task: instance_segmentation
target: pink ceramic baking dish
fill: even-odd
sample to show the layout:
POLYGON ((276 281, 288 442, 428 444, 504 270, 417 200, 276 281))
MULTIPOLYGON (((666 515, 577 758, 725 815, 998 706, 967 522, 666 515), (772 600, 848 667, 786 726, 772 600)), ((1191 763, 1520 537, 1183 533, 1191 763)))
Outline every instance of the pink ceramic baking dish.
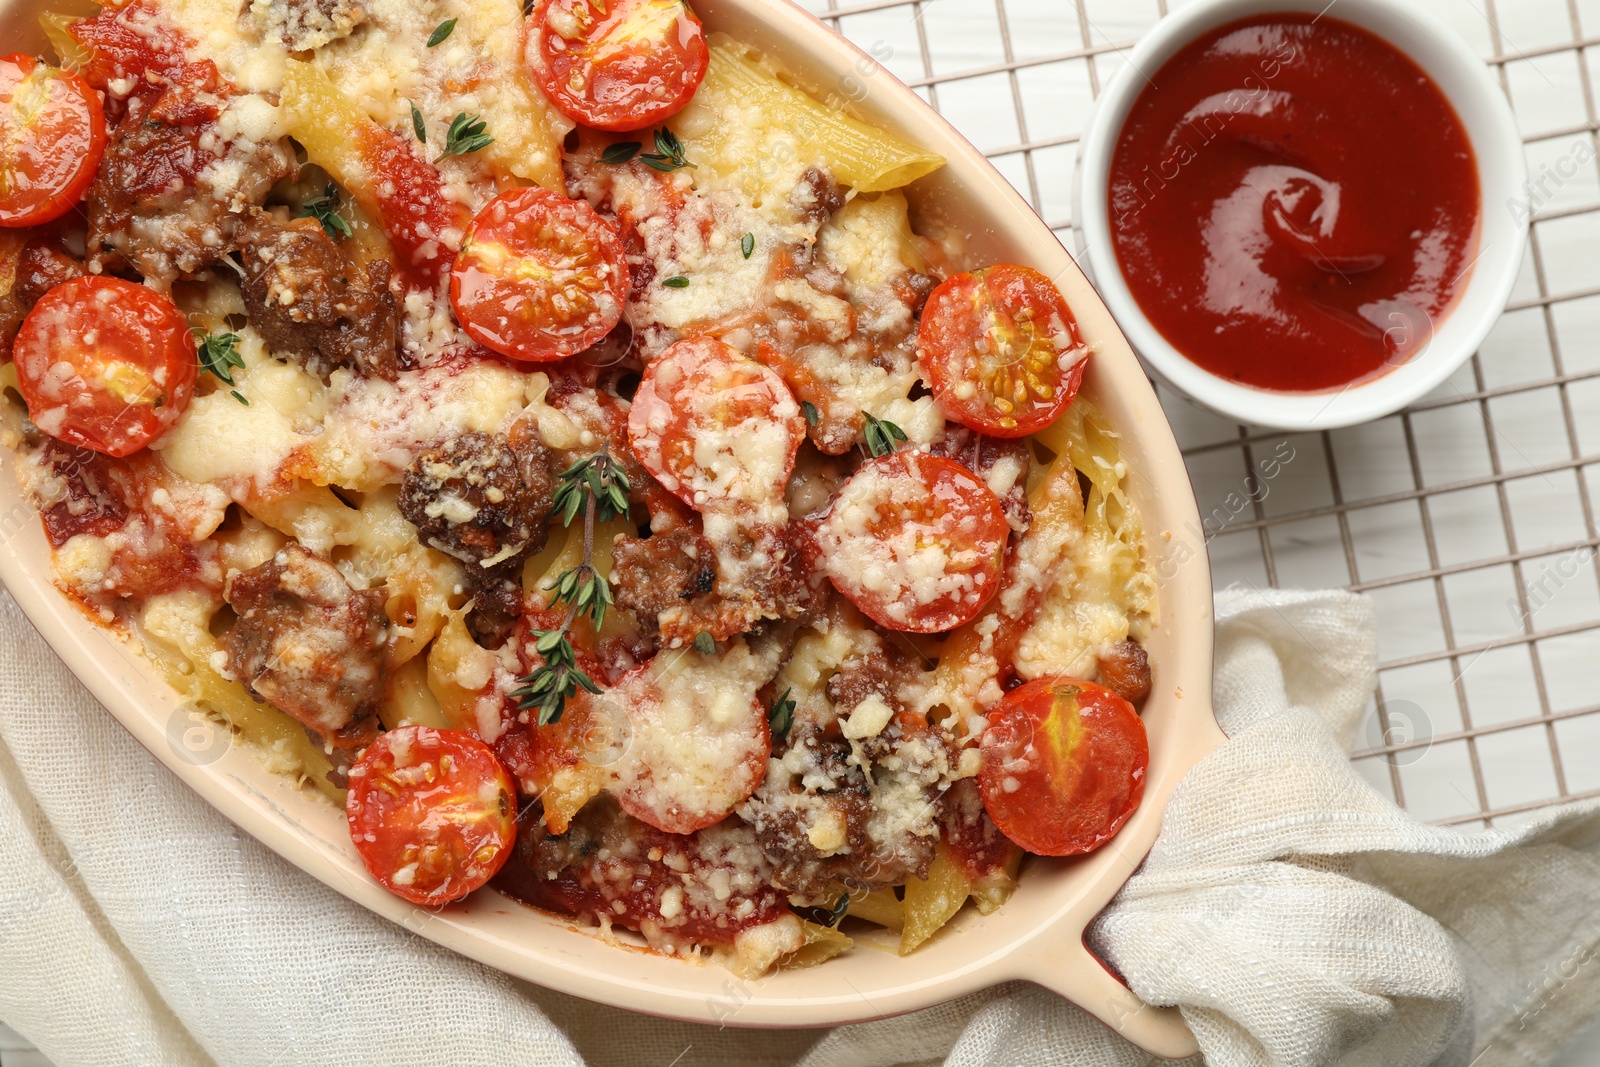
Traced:
MULTIPOLYGON (((569 920, 527 908, 486 889, 438 913, 421 911, 386 892, 367 876, 349 840, 344 814, 321 797, 266 770, 244 745, 232 745, 219 758, 197 761, 175 734, 196 728, 179 700, 130 644, 92 623, 53 588, 46 539, 33 519, 0 546, 0 577, 45 638, 126 729, 218 810, 295 865, 365 907, 493 968, 594 1001, 687 1020, 739 1026, 823 1026, 872 1019, 925 1007, 1008 980, 1029 980, 1068 998, 1150 1051, 1173 1058, 1195 1052, 1195 1041, 1175 1011, 1147 1008, 1083 946, 1083 929, 1124 883, 1154 842, 1166 804, 1177 782, 1221 737, 1211 712, 1212 606, 1209 573, 1196 505, 1176 443, 1139 364, 1102 302, 1052 233, 984 158, 920 99, 808 13, 774 0, 696 0, 708 29, 725 31, 773 56, 821 97, 840 85, 865 86, 868 94, 855 105, 863 117, 948 158, 948 166, 911 188, 915 212, 950 223, 967 235, 972 261, 1028 263, 1057 280, 1095 354, 1085 388, 1120 433, 1135 498, 1144 515, 1150 560, 1159 577, 1160 621, 1148 645, 1156 685, 1144 711, 1152 751, 1144 803, 1110 845, 1087 857, 1069 860, 1029 859, 1013 899, 988 917, 969 909, 908 959, 865 937, 848 953, 819 967, 742 983, 723 970, 605 943, 569 920)), ((46 51, 36 20, 40 0, 0 0, 0 36, 11 49, 46 51)), ((26 506, 8 462, 0 479, 0 516, 26 506)))

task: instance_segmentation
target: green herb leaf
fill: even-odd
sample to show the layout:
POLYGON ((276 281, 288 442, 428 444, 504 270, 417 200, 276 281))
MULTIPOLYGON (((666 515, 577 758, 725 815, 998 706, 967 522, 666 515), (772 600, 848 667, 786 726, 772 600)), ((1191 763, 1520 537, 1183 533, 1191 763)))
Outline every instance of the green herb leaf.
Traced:
POLYGON ((427 47, 431 48, 437 46, 448 38, 456 26, 458 19, 450 18, 438 25, 427 40, 427 47))
POLYGON ((559 629, 534 631, 534 649, 545 661, 522 680, 513 694, 522 710, 537 710, 537 722, 543 726, 560 720, 567 700, 581 690, 598 695, 600 687, 579 667, 569 635, 574 620, 581 615, 589 617, 596 629, 602 626, 608 609, 615 603, 608 580, 592 565, 593 522, 628 515, 631 484, 621 465, 604 449, 599 453, 576 461, 558 475, 558 484, 552 496, 551 515, 560 515, 566 526, 581 512, 585 514, 583 558, 579 565, 562 572, 545 589, 553 594, 550 606, 565 604, 571 607, 559 629))
POLYGON ((894 423, 878 419, 870 414, 866 414, 866 424, 864 434, 867 447, 872 456, 877 457, 885 456, 895 451, 897 442, 907 441, 907 434, 894 423))
POLYGON ((682 143, 671 130, 665 127, 660 127, 654 132, 655 153, 645 154, 639 157, 640 161, 657 171, 668 172, 685 167, 696 167, 685 158, 682 143))
POLYGON ((666 287, 670 288, 679 289, 688 287, 691 284, 689 278, 681 275, 664 279, 661 284, 666 287))
POLYGON ((330 183, 325 188, 324 195, 306 200, 302 205, 299 218, 315 218, 320 224, 329 238, 335 240, 351 236, 352 229, 348 221, 337 212, 342 200, 336 186, 330 183))
POLYGON ((447 134, 445 146, 439 158, 466 155, 483 149, 493 142, 494 138, 486 133, 486 124, 479 116, 462 113, 458 114, 452 121, 447 134))
POLYGON ((420 143, 427 144, 427 133, 423 115, 414 103, 410 103, 410 110, 413 128, 415 134, 420 143))
POLYGON ((607 453, 603 452, 575 462, 559 474, 557 486, 552 497, 552 515, 560 515, 563 526, 569 526, 584 507, 588 497, 593 494, 596 504, 596 519, 603 522, 619 516, 626 517, 629 513, 628 497, 632 489, 631 483, 621 465, 607 453))
POLYGON ((542 726, 558 722, 564 712, 566 701, 576 695, 579 688, 595 695, 602 691, 583 670, 577 667, 575 651, 564 627, 557 630, 534 630, 536 651, 544 658, 544 662, 523 679, 512 695, 522 710, 537 710, 537 723, 542 726))
POLYGON ((816 406, 811 401, 801 401, 802 410, 805 420, 809 426, 816 427, 820 422, 820 414, 816 406))
MULTIPOLYGON (((234 368, 245 368, 245 363, 237 351, 239 338, 235 333, 205 334, 195 329, 194 334, 197 344, 197 355, 202 372, 210 373, 229 386, 237 385, 231 373, 234 368)), ((250 401, 234 388, 230 394, 241 404, 248 406, 250 401)))
POLYGON ((636 141, 629 141, 612 144, 599 156, 601 164, 618 165, 625 164, 634 158, 642 147, 641 143, 636 141))
POLYGON ((851 894, 847 891, 833 904, 830 926, 837 926, 842 920, 849 908, 851 901, 851 894))
POLYGON ((608 580, 589 564, 582 564, 562 572, 545 590, 553 591, 552 606, 568 603, 576 608, 578 614, 589 616, 597 630, 603 625, 607 610, 614 602, 608 580))
POLYGON ((708 631, 701 630, 694 638, 693 645, 696 651, 702 655, 707 656, 713 655, 716 650, 716 641, 708 631))
POLYGON ((786 737, 793 724, 796 703, 792 696, 792 689, 786 689, 781 696, 774 701, 768 710, 768 717, 771 733, 774 739, 786 737))
POLYGON ((746 233, 741 240, 741 249, 744 259, 749 260, 753 253, 755 246, 755 237, 753 233, 746 233))

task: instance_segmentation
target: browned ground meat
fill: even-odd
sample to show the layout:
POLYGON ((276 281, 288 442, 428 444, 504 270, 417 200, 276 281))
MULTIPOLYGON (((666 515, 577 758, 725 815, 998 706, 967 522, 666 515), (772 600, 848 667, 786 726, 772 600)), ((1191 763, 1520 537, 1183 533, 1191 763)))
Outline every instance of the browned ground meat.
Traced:
POLYGON ((820 224, 829 220, 845 203, 844 195, 838 184, 828 173, 813 165, 804 171, 790 197, 791 204, 807 217, 820 224))
MULTIPOLYGON (((902 884, 909 876, 925 877, 934 856, 937 834, 898 834, 882 840, 883 827, 874 823, 875 805, 874 784, 852 758, 852 744, 837 733, 837 727, 821 728, 810 722, 798 722, 770 765, 767 779, 738 813, 755 827, 758 842, 775 869, 774 884, 811 900, 822 898, 836 884, 855 890, 902 884), (820 850, 815 841, 828 839, 842 830, 843 846, 820 850), (803 768, 798 774, 791 770, 795 764, 803 768)), ((873 764, 893 756, 902 739, 897 727, 861 744, 864 756, 873 764)), ((939 800, 932 790, 922 798, 930 824, 939 800)), ((887 784, 884 772, 879 768, 874 776, 887 784)))
POLYGON ((467 621, 478 641, 493 648, 502 643, 522 609, 521 561, 544 546, 555 480, 549 452, 533 433, 517 433, 513 439, 474 431, 422 453, 403 478, 399 508, 425 543, 465 563, 475 609, 467 621))
POLYGON ((38 442, 41 456, 57 486, 51 500, 42 506, 42 517, 46 534, 52 545, 59 548, 73 537, 82 534, 104 537, 125 526, 130 513, 130 502, 138 499, 138 488, 130 474, 127 462, 85 449, 76 448, 39 433, 38 442))
POLYGON ((135 271, 163 290, 180 274, 192 273, 222 260, 233 248, 238 224, 250 208, 263 202, 273 184, 294 172, 294 156, 286 140, 260 143, 233 142, 213 147, 218 138, 213 122, 195 118, 194 108, 174 105, 175 88, 148 110, 132 108, 111 134, 99 171, 87 197, 89 263, 93 271, 135 271), (224 172, 237 183, 224 189, 213 184, 224 172), (165 121, 160 117, 170 112, 179 113, 184 121, 165 121), (222 169, 213 166, 224 158, 229 164, 222 169))
POLYGON ((398 507, 426 543, 474 567, 518 558, 543 547, 554 485, 549 452, 536 438, 528 435, 516 449, 505 436, 473 431, 421 453, 405 473, 398 507))
MULTIPOLYGON (((700 632, 708 632, 718 641, 752 630, 769 620, 811 619, 825 609, 830 587, 819 569, 814 566, 815 545, 811 526, 804 521, 793 521, 782 527, 755 528, 756 536, 712 549, 713 586, 708 594, 672 597, 646 591, 629 594, 631 599, 642 602, 647 597, 659 613, 655 620, 662 641, 675 647, 693 641, 700 632), (727 560, 748 560, 758 556, 762 559, 735 579, 728 578, 727 560)), ((639 587, 653 579, 647 567, 642 575, 629 577, 629 582, 639 587)), ((696 583, 703 583, 700 572, 695 573, 696 583)))
POLYGON ((963 464, 996 490, 1009 524, 1018 533, 1025 532, 1031 524, 1031 511, 1027 502, 1026 488, 1032 455, 1026 440, 989 437, 952 423, 930 449, 933 454, 951 458, 963 464))
POLYGON ((712 591, 717 573, 712 547, 702 535, 690 529, 679 529, 645 538, 623 537, 614 542, 612 582, 614 596, 618 605, 652 618, 668 608, 712 591))
POLYGON ((1148 655, 1141 645, 1130 638, 1119 642, 1098 659, 1098 679, 1101 684, 1117 692, 1136 707, 1147 697, 1151 689, 1152 679, 1148 655))
POLYGON ((50 289, 86 272, 82 261, 52 247, 46 242, 35 240, 24 245, 18 257, 15 276, 9 289, 0 296, 0 359, 9 358, 11 346, 21 322, 33 305, 50 289))
POLYGON ((219 639, 231 672, 255 696, 293 716, 333 748, 355 749, 369 742, 378 729, 374 713, 385 693, 384 649, 388 624, 384 611, 386 595, 382 589, 354 591, 334 566, 292 541, 264 564, 231 577, 225 593, 238 622, 219 639))
POLYGON ((914 271, 908 271, 899 285, 903 284, 907 302, 911 308, 914 316, 920 319, 928 297, 940 283, 940 278, 914 271))
POLYGON ((880 647, 853 651, 826 684, 826 693, 831 704, 842 713, 847 713, 869 697, 876 696, 892 704, 892 693, 897 675, 886 653, 880 647))
POLYGON ((1000 831, 984 808, 980 789, 976 777, 955 781, 941 799, 941 836, 948 846, 953 861, 977 888, 999 884, 1008 880, 1017 849, 1000 831))
MULTIPOLYGON (((365 6, 355 0, 269 0, 261 14, 267 30, 278 35, 285 47, 291 51, 308 51, 346 37, 369 19, 365 6)), ((261 9, 258 4, 247 4, 244 9, 254 13, 261 9)))
POLYGON ((467 569, 468 591, 472 595, 473 609, 465 619, 466 625, 476 641, 485 648, 495 649, 506 643, 523 611, 524 601, 522 578, 522 562, 521 557, 489 568, 471 568, 467 569))
POLYGON ((653 947, 683 952, 691 944, 727 944, 743 929, 771 921, 787 911, 782 894, 770 885, 769 873, 749 827, 732 818, 690 835, 659 831, 624 814, 610 798, 600 797, 586 805, 562 835, 550 835, 535 803, 528 818, 519 819, 518 846, 493 884, 512 896, 539 907, 640 931, 653 947))
POLYGON ((261 334, 272 352, 294 358, 313 372, 324 376, 337 366, 355 366, 367 375, 393 379, 398 373, 397 339, 399 310, 389 286, 390 265, 383 260, 356 266, 315 220, 307 218, 284 223, 265 211, 256 210, 240 228, 243 274, 241 289, 250 323, 261 334))

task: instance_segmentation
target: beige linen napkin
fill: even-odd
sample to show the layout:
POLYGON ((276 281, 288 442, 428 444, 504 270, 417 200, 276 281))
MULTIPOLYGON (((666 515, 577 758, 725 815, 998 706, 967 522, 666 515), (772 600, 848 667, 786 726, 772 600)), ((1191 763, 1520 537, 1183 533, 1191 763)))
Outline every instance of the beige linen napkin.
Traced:
MULTIPOLYGON (((93 1065, 445 1064, 870 1067, 911 1062, 953 1065, 1145 1065, 1149 1058, 1070 1005, 1033 987, 1008 986, 908 1017, 830 1031, 752 1032, 664 1022, 592 1005, 498 975, 359 909, 238 831, 177 781, 88 696, 0 593, 0 645, 9 655, 0 676, 0 1016, 62 1067, 93 1065)), ((1213 1064, 1541 1064, 1600 1009, 1600 807, 1570 808, 1515 834, 1464 834, 1420 825, 1370 789, 1344 758, 1372 684, 1375 658, 1369 602, 1343 593, 1275 593, 1219 596, 1217 707, 1231 739, 1181 784, 1151 858, 1091 931, 1092 942, 1149 1002, 1181 1005, 1213 1064)))

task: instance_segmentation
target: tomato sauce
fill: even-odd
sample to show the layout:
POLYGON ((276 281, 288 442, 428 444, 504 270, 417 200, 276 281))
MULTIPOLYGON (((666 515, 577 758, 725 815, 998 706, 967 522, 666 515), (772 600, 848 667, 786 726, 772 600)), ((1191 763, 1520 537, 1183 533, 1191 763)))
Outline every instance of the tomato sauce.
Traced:
POLYGON ((1381 374, 1416 354, 1464 286, 1476 251, 1481 200, 1474 156, 1462 123, 1441 91, 1414 63, 1382 39, 1339 19, 1287 13, 1250 17, 1213 30, 1186 47, 1157 71, 1130 111, 1112 161, 1109 199, 1116 256, 1136 301, 1162 335, 1191 361, 1222 377, 1252 386, 1283 391, 1322 391, 1381 374))

